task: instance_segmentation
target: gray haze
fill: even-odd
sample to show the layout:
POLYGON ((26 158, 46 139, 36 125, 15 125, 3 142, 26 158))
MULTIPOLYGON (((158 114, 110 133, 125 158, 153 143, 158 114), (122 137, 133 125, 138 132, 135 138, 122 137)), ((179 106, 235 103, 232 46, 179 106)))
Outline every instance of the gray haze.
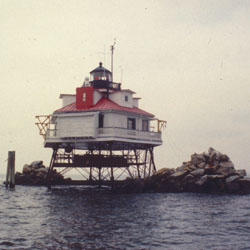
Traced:
POLYGON ((98 66, 99 61, 103 62, 105 67, 110 68, 110 46, 116 37, 114 64, 114 80, 118 82, 122 80, 122 87, 134 90, 141 99, 141 108, 156 115, 156 117, 169 122, 163 135, 164 145, 155 149, 157 167, 177 167, 184 161, 189 160, 190 155, 195 152, 199 153, 205 151, 211 146, 228 155, 238 168, 244 168, 250 171, 250 72, 250 1, 224 0, 190 0, 186 1, 178 0, 141 0, 127 1, 113 0, 106 1, 86 0, 44 0, 40 1, 30 0, 0 0, 0 57, 0 82, 1 86, 0 97, 0 139, 0 173, 5 173, 8 150, 16 150, 16 167, 20 172, 25 163, 42 159, 48 166, 52 150, 43 148, 43 141, 35 125, 35 115, 50 114, 61 106, 60 93, 74 93, 76 87, 80 86, 90 70, 98 66))

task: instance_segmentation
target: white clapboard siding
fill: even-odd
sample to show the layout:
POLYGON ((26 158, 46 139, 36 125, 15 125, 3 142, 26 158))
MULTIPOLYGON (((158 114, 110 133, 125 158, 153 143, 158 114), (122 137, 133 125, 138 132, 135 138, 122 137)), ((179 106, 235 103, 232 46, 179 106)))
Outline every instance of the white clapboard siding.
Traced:
POLYGON ((96 120, 94 115, 89 115, 91 116, 80 116, 60 117, 58 121, 58 133, 61 138, 70 137, 95 137, 96 127, 96 120))

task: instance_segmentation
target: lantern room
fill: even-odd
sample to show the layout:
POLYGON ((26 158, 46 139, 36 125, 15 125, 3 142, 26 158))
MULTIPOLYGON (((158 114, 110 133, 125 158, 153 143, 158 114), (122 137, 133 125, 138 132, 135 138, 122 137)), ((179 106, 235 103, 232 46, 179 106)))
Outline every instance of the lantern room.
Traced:
POLYGON ((92 81, 100 80, 105 81, 111 81, 112 79, 112 73, 107 69, 102 66, 102 62, 100 62, 98 67, 90 72, 91 80, 92 81))
MULTIPOLYGON (((96 68, 90 72, 90 85, 94 87, 95 88, 100 89, 113 90, 120 90, 121 88, 120 83, 116 83, 112 81, 112 72, 102 66, 102 62, 100 62, 99 65, 100 66, 96 68)), ((85 85, 86 87, 86 84, 85 85)))

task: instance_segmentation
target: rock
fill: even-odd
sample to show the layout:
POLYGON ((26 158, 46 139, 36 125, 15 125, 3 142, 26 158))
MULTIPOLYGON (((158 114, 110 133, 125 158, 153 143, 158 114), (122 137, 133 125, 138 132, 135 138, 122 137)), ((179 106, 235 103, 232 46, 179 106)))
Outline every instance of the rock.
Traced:
POLYGON ((204 170, 205 170, 205 174, 209 175, 213 175, 216 174, 216 167, 214 166, 207 165, 209 166, 206 166, 204 170))
POLYGON ((191 170, 196 170, 197 169, 194 165, 190 165, 187 167, 191 170))
POLYGON ((209 156, 209 161, 208 162, 212 165, 214 165, 214 163, 217 157, 217 152, 214 150, 209 156))
POLYGON ((219 163, 219 167, 232 168, 234 168, 234 164, 230 161, 226 161, 228 162, 221 162, 219 163))
POLYGON ((198 168, 202 168, 200 169, 205 168, 206 164, 206 162, 202 162, 196 166, 198 166, 198 168))
POLYGON ((200 176, 204 174, 205 172, 205 170, 203 169, 197 169, 193 171, 189 174, 191 174, 196 177, 196 176, 200 176))
POLYGON ((209 157, 211 154, 212 156, 212 153, 216 151, 214 148, 210 147, 208 150, 209 157))
POLYGON ((36 171, 36 176, 39 177, 45 178, 47 176, 48 170, 47 169, 39 168, 41 169, 37 169, 40 171, 36 171))
POLYGON ((162 168, 158 170, 153 173, 153 175, 161 175, 166 171, 168 171, 168 168, 162 168))
POLYGON ((23 166, 23 171, 21 172, 25 175, 26 175, 32 172, 32 167, 30 165, 26 164, 23 166))
POLYGON ((165 176, 163 177, 168 176, 174 173, 176 171, 172 168, 163 168, 159 170, 152 175, 159 176, 165 176))
POLYGON ((229 161, 231 159, 225 154, 223 154, 213 148, 209 148, 208 152, 209 156, 209 161, 212 165, 214 162, 214 161, 223 162, 229 161))
POLYGON ((229 176, 234 174, 235 172, 234 168, 230 166, 232 165, 230 164, 229 163, 227 167, 226 165, 219 167, 219 169, 215 172, 218 174, 224 175, 225 176, 229 176))
POLYGON ((249 185, 250 188, 250 177, 245 177, 239 180, 239 181, 248 185, 249 185))
POLYGON ((229 193, 237 193, 240 189, 240 184, 236 182, 229 182, 231 183, 226 183, 226 188, 229 193))
POLYGON ((218 156, 218 161, 221 162, 225 162, 230 160, 230 158, 225 154, 221 154, 221 152, 218 156))
POLYGON ((185 176, 183 180, 184 183, 189 183, 194 181, 194 175, 190 174, 189 174, 185 176))
POLYGON ((136 193, 141 193, 142 192, 144 187, 144 183, 143 180, 139 179, 137 179, 134 184, 136 184, 134 186, 135 190, 134 191, 138 192, 136 193))
POLYGON ((208 180, 208 176, 206 175, 202 176, 197 182, 194 183, 199 186, 203 186, 207 181, 208 180))
POLYGON ((223 180, 226 178, 222 175, 208 175, 208 179, 211 180, 223 180))
POLYGON ((181 179, 187 175, 188 173, 188 171, 179 171, 177 172, 176 172, 170 176, 171 178, 176 179, 181 179))
POLYGON ((182 166, 176 168, 176 172, 180 172, 185 171, 186 165, 182 165, 182 166))
MULTIPOLYGON (((31 165, 25 164, 23 168, 22 175, 21 175, 17 172, 15 176, 17 185, 18 184, 27 185, 45 185, 48 171, 48 169, 43 165, 43 161, 35 161, 30 164, 31 165)), ((51 172, 51 181, 55 183, 62 183, 64 180, 64 176, 59 173, 55 170, 51 172)))
POLYGON ((195 167, 195 166, 191 164, 192 165, 188 164, 186 166, 185 164, 184 170, 191 172, 192 171, 197 169, 197 167, 195 167))
POLYGON ((241 170, 235 170, 235 174, 240 175, 238 176, 243 177, 247 175, 246 172, 247 171, 243 169, 241 170))
POLYGON ((30 165, 35 168, 39 168, 43 165, 43 161, 35 161, 30 164, 30 165))
POLYGON ((230 183, 235 181, 241 178, 240 177, 239 175, 234 175, 232 176, 231 176, 227 178, 226 179, 226 183, 230 183))
POLYGON ((206 159, 204 155, 205 154, 201 154, 193 153, 195 154, 191 155, 191 162, 193 165, 197 165, 206 161, 206 159))
POLYGON ((241 189, 241 193, 244 194, 250 194, 250 178, 248 177, 244 177, 244 178, 237 180, 237 183, 240 185, 241 189))
POLYGON ((40 168, 33 170, 36 172, 42 172, 47 173, 48 171, 48 169, 44 167, 40 167, 40 168))
MULTIPOLYGON (((165 169, 155 175, 160 174, 160 177, 155 185, 153 185, 157 191, 164 192, 192 192, 219 193, 250 194, 250 178, 245 177, 247 172, 244 170, 235 170, 234 165, 228 156, 219 152, 212 148, 209 148, 208 153, 196 154, 191 155, 191 160, 183 163, 183 164, 175 170, 177 171, 165 169)), ((154 183, 155 179, 154 174, 151 179, 154 183)))
POLYGON ((137 179, 127 178, 125 182, 123 188, 122 186, 123 191, 125 191, 127 193, 142 193, 144 189, 144 183, 142 179, 137 179))
POLYGON ((162 182, 162 181, 167 179, 170 175, 171 175, 176 171, 173 169, 168 168, 165 168, 161 169, 154 173, 151 178, 154 183, 158 183, 162 182))

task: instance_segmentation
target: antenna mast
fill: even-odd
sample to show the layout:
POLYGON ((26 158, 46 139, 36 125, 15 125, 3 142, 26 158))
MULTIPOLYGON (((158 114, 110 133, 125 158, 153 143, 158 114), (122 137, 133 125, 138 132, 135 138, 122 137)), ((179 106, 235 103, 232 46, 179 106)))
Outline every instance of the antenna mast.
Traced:
POLYGON ((114 39, 114 43, 115 44, 111 45, 110 50, 111 48, 111 74, 112 72, 111 76, 111 80, 113 83, 113 61, 114 47, 116 43, 116 39, 114 39))

